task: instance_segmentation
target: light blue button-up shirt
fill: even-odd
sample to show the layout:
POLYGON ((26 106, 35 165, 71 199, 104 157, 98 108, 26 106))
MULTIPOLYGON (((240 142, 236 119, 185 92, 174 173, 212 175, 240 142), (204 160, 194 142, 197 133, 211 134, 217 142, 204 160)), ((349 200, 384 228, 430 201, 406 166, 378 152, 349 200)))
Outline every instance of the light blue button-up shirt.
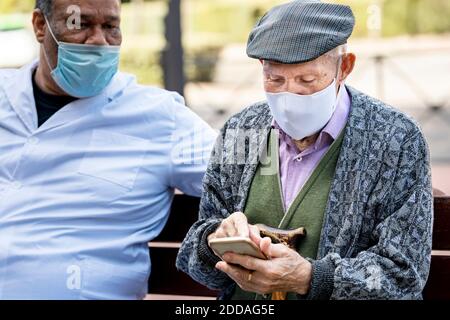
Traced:
POLYGON ((18 70, 0 70, 0 299, 141 299, 146 295, 150 266, 148 243, 160 233, 167 219, 175 187, 190 195, 200 196, 201 182, 216 135, 209 126, 185 106, 183 100, 179 95, 162 90, 138 85, 132 76, 120 73, 116 75, 111 85, 96 97, 78 100, 64 107, 38 129, 32 86, 32 72, 38 66, 36 62, 18 70))

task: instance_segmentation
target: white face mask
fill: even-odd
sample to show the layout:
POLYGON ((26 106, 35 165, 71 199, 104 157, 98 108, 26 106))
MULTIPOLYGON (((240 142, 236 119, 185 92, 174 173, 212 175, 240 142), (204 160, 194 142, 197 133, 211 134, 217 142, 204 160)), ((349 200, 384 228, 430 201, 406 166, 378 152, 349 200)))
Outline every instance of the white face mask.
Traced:
POLYGON ((268 102, 273 116, 277 123, 285 133, 295 140, 301 140, 315 134, 325 127, 331 118, 336 108, 338 98, 336 94, 336 78, 332 83, 323 90, 310 95, 300 95, 287 92, 277 93, 270 93, 266 92, 268 102))

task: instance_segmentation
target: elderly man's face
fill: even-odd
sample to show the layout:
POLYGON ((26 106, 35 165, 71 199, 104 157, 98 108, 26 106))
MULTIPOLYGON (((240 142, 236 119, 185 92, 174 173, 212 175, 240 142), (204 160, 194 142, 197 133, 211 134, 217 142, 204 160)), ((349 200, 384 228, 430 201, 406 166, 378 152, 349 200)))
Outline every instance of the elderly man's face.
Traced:
POLYGON ((315 93, 324 89, 331 84, 338 73, 339 66, 337 60, 333 62, 327 57, 320 57, 317 59, 309 62, 298 64, 283 64, 267 61, 263 62, 264 87, 266 92, 273 93, 288 92, 301 95, 309 95, 315 93))

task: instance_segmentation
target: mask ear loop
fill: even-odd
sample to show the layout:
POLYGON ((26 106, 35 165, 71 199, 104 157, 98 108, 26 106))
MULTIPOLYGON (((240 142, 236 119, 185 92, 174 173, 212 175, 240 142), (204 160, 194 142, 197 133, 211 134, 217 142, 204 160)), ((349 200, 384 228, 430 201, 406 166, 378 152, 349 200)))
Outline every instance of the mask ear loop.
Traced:
MULTIPOLYGON (((342 66, 343 56, 344 55, 340 55, 339 57, 337 70, 336 72, 336 76, 335 77, 337 83, 338 81, 339 72, 342 66)), ((337 94, 337 98, 339 99, 341 91, 342 91, 341 89, 343 84, 339 84, 338 92, 337 94)))
POLYGON ((337 71, 336 69, 336 74, 335 79, 336 77, 336 83, 338 80, 339 72, 342 66, 343 55, 340 55, 338 60, 337 71))
POLYGON ((44 14, 44 18, 46 22, 46 23, 51 35, 52 35, 52 37, 58 46, 60 45, 60 43, 55 36, 48 20, 46 16, 44 14))
MULTIPOLYGON (((49 22, 46 16, 44 14, 44 18, 46 22, 48 30, 49 30, 51 35, 53 39, 59 48, 59 44, 60 45, 53 32, 49 22)), ((57 67, 53 68, 51 66, 48 57, 45 47, 44 46, 44 51, 43 49, 45 59, 47 64, 50 69, 51 70, 57 69, 55 68, 57 67)))
MULTIPOLYGON (((337 90, 336 98, 333 109, 334 109, 333 112, 335 111, 340 99, 341 94, 342 90, 342 84, 340 84, 337 90)), ((338 78, 339 72, 341 68, 342 64, 342 59, 343 55, 340 55, 339 57, 337 70, 336 73, 335 80, 336 84, 338 82, 338 78)))

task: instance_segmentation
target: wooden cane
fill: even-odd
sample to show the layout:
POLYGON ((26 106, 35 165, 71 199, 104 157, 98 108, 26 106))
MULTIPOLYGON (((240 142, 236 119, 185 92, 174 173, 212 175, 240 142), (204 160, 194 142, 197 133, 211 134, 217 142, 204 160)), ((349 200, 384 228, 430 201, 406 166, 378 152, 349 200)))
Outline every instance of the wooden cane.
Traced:
MULTIPOLYGON (((270 227, 266 225, 262 224, 257 224, 261 237, 269 237, 274 244, 281 243, 285 245, 291 249, 295 250, 300 239, 304 238, 306 235, 306 228, 302 227, 292 230, 286 230, 270 227)), ((271 300, 286 300, 287 292, 273 292, 271 296, 271 300)))

